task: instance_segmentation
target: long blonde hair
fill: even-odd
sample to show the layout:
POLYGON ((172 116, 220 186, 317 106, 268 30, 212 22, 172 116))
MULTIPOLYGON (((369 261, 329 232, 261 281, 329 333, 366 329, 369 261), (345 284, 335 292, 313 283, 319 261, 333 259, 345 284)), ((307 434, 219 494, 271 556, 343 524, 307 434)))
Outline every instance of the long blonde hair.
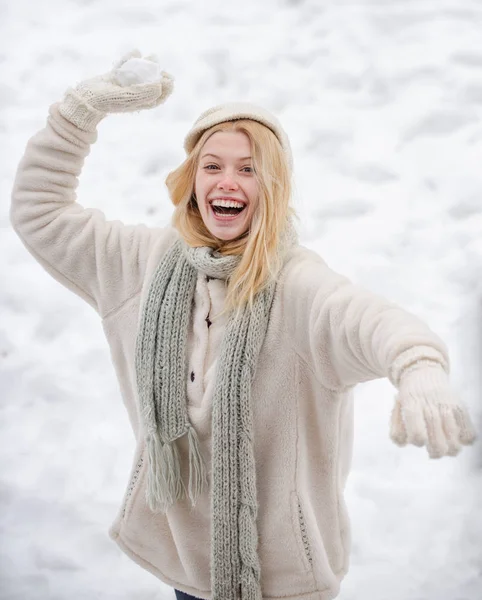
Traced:
POLYGON ((291 177, 285 154, 276 136, 269 128, 258 122, 250 119, 242 119, 218 124, 205 131, 183 163, 168 175, 165 182, 175 209, 172 219, 172 223, 187 244, 193 247, 209 246, 224 255, 242 255, 241 261, 229 278, 224 312, 233 309, 240 311, 246 303, 251 309, 255 295, 266 287, 277 275, 281 266, 281 258, 278 251, 281 238, 291 218, 297 215, 291 204, 291 177), (201 150, 206 141, 217 131, 237 131, 245 133, 250 141, 254 172, 258 182, 259 200, 248 231, 234 240, 225 241, 213 236, 205 226, 193 195, 197 167, 201 150))

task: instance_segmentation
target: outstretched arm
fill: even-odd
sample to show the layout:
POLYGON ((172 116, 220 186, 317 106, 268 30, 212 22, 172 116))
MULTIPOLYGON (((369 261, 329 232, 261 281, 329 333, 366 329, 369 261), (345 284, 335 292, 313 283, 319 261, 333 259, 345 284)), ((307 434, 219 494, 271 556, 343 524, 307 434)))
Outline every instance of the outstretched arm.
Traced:
POLYGON ((347 278, 333 271, 314 253, 309 252, 312 258, 292 268, 292 284, 287 290, 289 294, 292 335, 298 350, 313 367, 323 385, 331 389, 341 389, 381 377, 387 377, 399 391, 392 419, 391 437, 398 444, 413 443, 417 445, 426 445, 431 457, 457 453, 461 444, 471 443, 475 438, 469 415, 448 386, 449 356, 445 343, 419 318, 386 299, 350 282, 347 278))

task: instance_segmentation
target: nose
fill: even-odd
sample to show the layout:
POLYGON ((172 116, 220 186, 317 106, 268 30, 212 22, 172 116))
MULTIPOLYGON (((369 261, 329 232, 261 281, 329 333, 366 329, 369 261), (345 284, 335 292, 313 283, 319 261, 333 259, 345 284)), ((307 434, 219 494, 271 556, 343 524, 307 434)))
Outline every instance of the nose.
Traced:
POLYGON ((239 186, 238 185, 234 178, 227 173, 225 173, 219 181, 217 185, 217 188, 221 190, 237 190, 239 186))

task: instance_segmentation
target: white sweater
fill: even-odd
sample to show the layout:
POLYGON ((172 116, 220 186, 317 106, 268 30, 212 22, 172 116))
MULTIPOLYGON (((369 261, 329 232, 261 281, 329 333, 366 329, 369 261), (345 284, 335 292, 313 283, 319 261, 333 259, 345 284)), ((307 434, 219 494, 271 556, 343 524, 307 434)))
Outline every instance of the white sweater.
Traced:
MULTIPOLYGON (((421 358, 449 363, 445 344, 419 319, 390 302, 354 284, 333 270, 315 253, 301 246, 294 246, 280 277, 252 389, 256 470, 259 508, 258 527, 263 599, 330 600, 338 594, 340 583, 349 568, 350 526, 342 491, 350 466, 353 437, 353 387, 360 382, 388 376, 396 387, 406 366, 421 358)), ((179 234, 170 227, 127 226, 118 221, 107 221, 101 211, 76 204, 75 190, 84 159, 98 134, 82 132, 59 115, 58 105, 52 105, 47 125, 30 140, 18 170, 12 198, 11 222, 28 250, 55 279, 87 301, 98 313, 111 350, 112 360, 137 443, 130 479, 109 534, 127 555, 168 585, 200 598, 210 599, 210 500, 207 492, 193 509, 185 499, 164 514, 152 514, 145 502, 146 462, 139 426, 135 378, 134 354, 139 312, 152 275, 163 254, 179 234)), ((196 430, 211 480, 211 404, 217 353, 223 333, 224 321, 214 321, 224 302, 225 283, 198 275, 188 343, 189 361, 187 389, 189 419, 196 430)), ((187 438, 179 439, 183 477, 187 482, 188 453, 187 438)))

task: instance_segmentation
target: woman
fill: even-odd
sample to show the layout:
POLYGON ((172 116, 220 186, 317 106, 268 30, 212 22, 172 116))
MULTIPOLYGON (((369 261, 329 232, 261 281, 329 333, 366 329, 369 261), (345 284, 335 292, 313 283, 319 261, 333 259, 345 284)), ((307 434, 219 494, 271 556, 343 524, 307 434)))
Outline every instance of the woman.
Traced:
MULTIPOLYGON (((11 209, 12 224, 29 251, 54 278, 90 303, 100 315, 137 442, 130 480, 110 535, 128 556, 174 589, 178 598, 327 600, 336 597, 349 564, 350 526, 342 494, 350 463, 353 436, 353 388, 357 383, 387 376, 398 389, 391 422, 391 438, 398 444, 425 445, 431 457, 453 455, 476 438, 469 417, 448 383, 449 359, 445 343, 419 319, 330 269, 317 254, 299 245, 293 225, 290 188, 292 159, 289 142, 279 122, 269 112, 250 104, 225 104, 202 113, 185 139, 186 161, 165 180, 175 207, 172 227, 125 226, 118 221, 108 222, 98 209, 84 209, 74 198, 82 163, 96 137, 96 126, 108 113, 133 111, 160 105, 172 92, 172 79, 163 72, 161 82, 119 86, 112 72, 69 89, 61 102, 51 107, 47 125, 30 140, 16 176, 11 209)), ((123 57, 117 67, 140 52, 123 57)))

